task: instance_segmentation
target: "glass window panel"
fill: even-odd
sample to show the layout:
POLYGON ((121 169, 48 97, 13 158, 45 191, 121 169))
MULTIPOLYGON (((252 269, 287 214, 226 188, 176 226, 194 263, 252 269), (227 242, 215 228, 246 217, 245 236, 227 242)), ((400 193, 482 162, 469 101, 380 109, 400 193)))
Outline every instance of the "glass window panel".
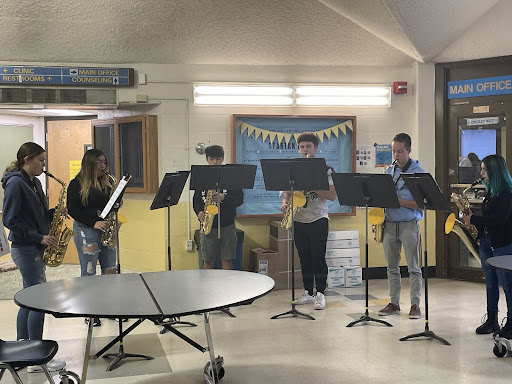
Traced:
POLYGON ((120 139, 121 169, 121 175, 131 174, 132 178, 129 183, 129 187, 136 188, 144 188, 143 147, 142 121, 135 122, 119 123, 120 139))
POLYGON ((114 134, 114 124, 108 124, 106 125, 98 125, 94 126, 94 147, 104 152, 105 155, 108 162, 108 169, 111 174, 115 175, 115 157, 114 134))

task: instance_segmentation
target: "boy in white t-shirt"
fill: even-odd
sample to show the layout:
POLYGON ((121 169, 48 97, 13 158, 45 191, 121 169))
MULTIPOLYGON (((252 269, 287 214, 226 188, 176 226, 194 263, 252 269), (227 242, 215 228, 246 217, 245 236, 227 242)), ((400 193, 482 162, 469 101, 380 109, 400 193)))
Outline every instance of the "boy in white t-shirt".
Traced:
MULTIPOLYGON (((328 213, 327 200, 333 201, 337 197, 331 176, 332 168, 326 170, 328 176, 329 186, 329 191, 305 191, 306 204, 298 209, 294 219, 294 239, 301 263, 302 274, 305 291, 303 295, 296 299, 295 304, 303 304, 314 303, 314 308, 320 310, 325 308, 325 302, 324 291, 326 287, 327 273, 327 268, 325 257, 328 232, 328 213), (316 282, 317 293, 313 296, 313 288, 316 282)), ((315 158, 319 142, 318 136, 313 133, 302 133, 297 140, 298 147, 302 157, 315 158)), ((286 212, 291 194, 288 190, 283 196, 281 211, 286 212)))

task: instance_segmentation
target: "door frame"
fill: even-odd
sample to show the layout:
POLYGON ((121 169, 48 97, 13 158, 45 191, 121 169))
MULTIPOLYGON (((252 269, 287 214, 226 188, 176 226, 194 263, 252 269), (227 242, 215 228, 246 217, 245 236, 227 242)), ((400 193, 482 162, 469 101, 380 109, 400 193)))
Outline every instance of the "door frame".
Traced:
MULTIPOLYGON (((512 75, 512 56, 448 63, 439 63, 435 65, 435 150, 436 156, 435 169, 436 179, 442 191, 446 193, 450 192, 449 183, 449 156, 454 151, 450 139, 450 108, 461 105, 468 106, 489 106, 489 113, 476 115, 482 117, 498 113, 499 110, 508 109, 505 113, 509 122, 512 117, 512 95, 500 95, 480 97, 453 99, 449 100, 447 96, 447 82, 453 81, 500 76, 512 75)), ((469 272, 449 267, 448 258, 449 251, 448 236, 444 232, 444 223, 448 214, 442 212, 436 212, 436 276, 442 278, 448 278, 472 281, 483 281, 481 273, 473 269, 469 272)), ((506 155, 510 169, 512 164, 512 151, 511 138, 512 134, 507 134, 506 155)))

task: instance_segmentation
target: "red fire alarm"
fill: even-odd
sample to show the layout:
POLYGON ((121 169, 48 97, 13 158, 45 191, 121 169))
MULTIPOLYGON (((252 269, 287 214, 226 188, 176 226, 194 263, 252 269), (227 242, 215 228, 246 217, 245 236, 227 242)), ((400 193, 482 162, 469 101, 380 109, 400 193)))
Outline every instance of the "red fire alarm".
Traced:
POLYGON ((406 94, 407 92, 407 82, 399 81, 393 83, 393 93, 396 94, 406 94))

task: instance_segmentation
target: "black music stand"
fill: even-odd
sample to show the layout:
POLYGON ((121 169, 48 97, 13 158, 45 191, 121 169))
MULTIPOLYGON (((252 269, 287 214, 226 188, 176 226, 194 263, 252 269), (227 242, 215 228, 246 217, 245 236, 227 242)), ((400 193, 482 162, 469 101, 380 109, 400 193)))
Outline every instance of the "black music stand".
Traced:
POLYGON ((364 324, 371 321, 383 324, 389 327, 393 326, 389 323, 379 319, 374 319, 369 316, 369 260, 368 237, 368 207, 391 208, 399 208, 400 206, 394 183, 391 175, 385 174, 336 173, 332 176, 340 205, 355 206, 364 206, 366 215, 365 234, 365 259, 366 271, 365 314, 359 319, 348 324, 347 327, 351 327, 361 322, 364 324))
MULTIPOLYGON (((299 158, 295 159, 260 159, 266 191, 290 191, 292 197, 295 190, 311 191, 312 190, 329 190, 327 174, 327 166, 324 158, 299 158)), ((295 277, 294 254, 295 243, 294 238, 294 225, 293 200, 290 196, 291 201, 292 225, 291 229, 292 245, 290 248, 292 284, 292 293, 291 310, 271 317, 271 319, 276 319, 282 316, 289 315, 293 317, 302 316, 311 320, 316 320, 311 316, 295 309, 295 277)))
POLYGON ((449 200, 444 196, 436 182, 429 173, 419 173, 409 174, 405 173, 400 175, 404 180, 406 186, 409 190, 418 206, 423 208, 424 214, 424 237, 425 241, 424 252, 424 261, 425 297, 425 331, 420 333, 413 334, 399 339, 401 341, 405 341, 412 338, 425 337, 437 340, 446 345, 451 345, 448 341, 438 336, 432 331, 429 330, 429 324, 428 315, 429 311, 428 302, 428 268, 427 245, 427 210, 445 211, 446 212, 451 209, 449 200))
MULTIPOLYGON (((228 164, 226 165, 192 165, 191 170, 191 174, 190 189, 195 190, 203 191, 215 189, 219 200, 221 190, 228 189, 252 189, 254 186, 255 177, 257 165, 235 164, 228 164)), ((217 239, 218 246, 217 257, 221 258, 220 251, 220 225, 221 209, 219 208, 217 220, 217 239)), ((227 308, 223 308, 219 310, 231 317, 237 317, 227 308)), ((220 202, 218 199, 216 204, 220 207, 220 202)))
MULTIPOLYGON (((170 207, 178 203, 184 187, 188 178, 190 171, 180 171, 175 173, 166 173, 163 179, 151 205, 150 210, 160 209, 166 207, 167 209, 167 252, 168 270, 172 270, 171 263, 171 247, 170 224, 170 207)), ((175 325, 188 325, 194 327, 198 325, 190 322, 182 321, 176 318, 172 318, 164 324, 175 325)), ((160 335, 168 332, 168 329, 164 326, 160 331, 160 335)))
MULTIPOLYGON (((120 363, 122 359, 129 358, 141 358, 152 361, 153 357, 141 354, 124 353, 124 344, 122 335, 123 333, 123 328, 122 323, 128 319, 119 318, 118 320, 119 336, 119 349, 117 353, 109 353, 102 356, 107 359, 111 357, 115 358, 111 361, 106 370, 111 372, 120 363)), ((106 218, 111 212, 115 212, 116 232, 116 247, 117 269, 117 273, 121 274, 120 259, 119 236, 119 231, 118 212, 120 208, 122 198, 126 189, 124 187, 121 192, 114 202, 110 211, 105 216, 101 215, 100 217, 106 218)), ((107 350, 108 350, 113 343, 111 342, 94 356, 98 357, 100 356, 107 350)), ((132 176, 128 175, 122 178, 128 182, 132 176)), ((139 319, 132 327, 141 323, 142 319, 139 319)))

